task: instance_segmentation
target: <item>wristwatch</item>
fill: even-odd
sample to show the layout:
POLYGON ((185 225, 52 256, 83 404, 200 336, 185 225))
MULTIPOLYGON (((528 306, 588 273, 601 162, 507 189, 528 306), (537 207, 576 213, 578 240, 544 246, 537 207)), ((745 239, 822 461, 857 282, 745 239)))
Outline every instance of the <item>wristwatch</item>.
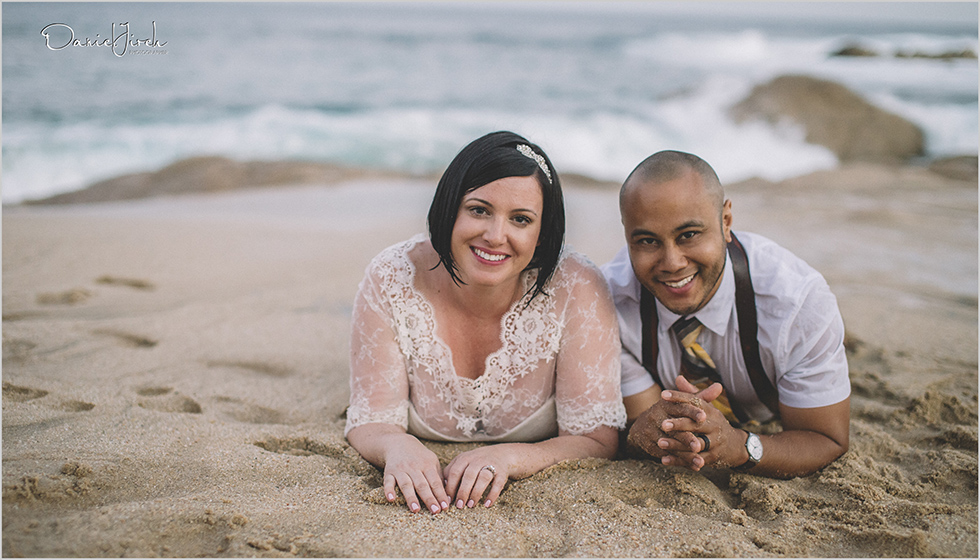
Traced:
POLYGON ((744 463, 735 468, 738 470, 746 470, 751 468, 760 462, 763 456, 763 446, 759 437, 755 433, 747 432, 747 437, 745 447, 748 453, 748 460, 744 463))

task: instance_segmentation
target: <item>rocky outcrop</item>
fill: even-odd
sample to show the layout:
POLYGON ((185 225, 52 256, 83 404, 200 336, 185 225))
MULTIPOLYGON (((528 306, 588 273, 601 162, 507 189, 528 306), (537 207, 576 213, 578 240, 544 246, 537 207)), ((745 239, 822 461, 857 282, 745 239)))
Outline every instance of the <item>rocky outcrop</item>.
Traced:
MULTIPOLYGON (((950 61, 958 59, 977 59, 977 53, 972 50, 967 48, 962 50, 953 50, 936 53, 932 53, 921 51, 909 51, 901 50, 894 53, 894 58, 911 58, 935 60, 950 61)), ((881 55, 876 51, 858 44, 850 44, 830 53, 831 57, 876 57, 881 55)))
POLYGON ((59 194, 42 200, 28 201, 27 204, 68 204, 140 199, 150 197, 192 193, 220 192, 250 187, 305 184, 332 184, 348 180, 367 177, 387 176, 383 173, 312 162, 294 161, 253 161, 241 162, 218 156, 201 156, 180 160, 157 171, 128 174, 95 183, 85 189, 59 194))
POLYGON ((825 146, 834 152, 842 162, 850 161, 901 162, 924 154, 924 134, 918 126, 898 116, 874 106, 859 95, 838 83, 802 75, 785 75, 754 88, 748 97, 731 108, 730 115, 738 123, 759 119, 775 124, 789 120, 803 127, 808 142, 825 146))

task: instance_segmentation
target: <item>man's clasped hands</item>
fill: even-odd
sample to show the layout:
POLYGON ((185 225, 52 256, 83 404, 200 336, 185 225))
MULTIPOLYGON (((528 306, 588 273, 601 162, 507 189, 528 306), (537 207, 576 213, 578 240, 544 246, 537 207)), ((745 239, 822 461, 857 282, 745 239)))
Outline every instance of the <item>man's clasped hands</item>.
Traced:
POLYGON ((629 432, 628 442, 662 461, 664 465, 685 467, 697 472, 707 465, 718 467, 735 467, 745 462, 745 432, 733 427, 721 412, 710 403, 721 395, 723 388, 721 384, 715 383, 700 391, 682 376, 676 378, 677 390, 663 390, 659 400, 636 419, 629 432))

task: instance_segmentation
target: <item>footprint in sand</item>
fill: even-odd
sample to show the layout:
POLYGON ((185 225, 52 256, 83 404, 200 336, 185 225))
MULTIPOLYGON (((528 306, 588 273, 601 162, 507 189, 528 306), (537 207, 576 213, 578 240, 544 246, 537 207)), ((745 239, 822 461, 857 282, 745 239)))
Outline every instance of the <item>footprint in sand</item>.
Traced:
POLYGON ((27 361, 30 357, 37 344, 31 341, 24 339, 8 338, 4 337, 2 344, 3 356, 4 361, 10 360, 14 362, 21 363, 27 361))
POLYGON ((3 382, 2 387, 2 395, 4 399, 9 399, 15 402, 24 402, 40 398, 47 395, 49 391, 14 385, 7 382, 3 382))
POLYGON ((213 360, 204 363, 210 368, 228 368, 242 370, 253 373, 256 373, 270 377, 282 378, 292 375, 292 370, 284 366, 255 361, 235 361, 213 360))
POLYGON ((92 293, 82 288, 76 288, 63 292, 45 293, 36 294, 36 302, 41 305, 74 305, 83 302, 91 297, 92 293))
POLYGON ((103 275, 95 280, 96 283, 106 285, 129 287, 135 289, 147 291, 151 291, 155 289, 155 285, 148 281, 140 279, 117 277, 109 275, 103 275))
MULTIPOLYGON (((28 387, 18 386, 5 382, 2 386, 3 399, 15 402, 25 402, 41 398, 49 395, 48 391, 28 387)), ((95 404, 77 400, 62 400, 54 404, 47 404, 52 408, 69 412, 85 412, 95 408, 95 404)))
POLYGON ((343 459, 349 456, 346 445, 339 443, 330 443, 316 440, 309 437, 293 437, 283 438, 269 437, 263 440, 254 442, 256 446, 267 451, 282 454, 298 456, 306 456, 317 455, 339 459, 343 459))
POLYGON ((137 394, 147 398, 139 400, 137 404, 142 408, 162 412, 185 413, 198 414, 202 412, 201 406, 194 400, 179 393, 168 387, 146 387, 136 391, 137 394))
POLYGON ((214 399, 215 407, 221 415, 230 419, 240 422, 255 424, 282 424, 287 422, 284 414, 276 410, 249 403, 236 398, 219 396, 214 399))
POLYGON ((156 346, 158 342, 147 337, 122 331, 106 329, 92 331, 94 334, 112 337, 125 346, 135 348, 151 348, 156 346))
POLYGON ((94 404, 82 401, 74 400, 69 400, 61 403, 56 407, 61 410, 71 412, 86 412, 95 408, 94 404))

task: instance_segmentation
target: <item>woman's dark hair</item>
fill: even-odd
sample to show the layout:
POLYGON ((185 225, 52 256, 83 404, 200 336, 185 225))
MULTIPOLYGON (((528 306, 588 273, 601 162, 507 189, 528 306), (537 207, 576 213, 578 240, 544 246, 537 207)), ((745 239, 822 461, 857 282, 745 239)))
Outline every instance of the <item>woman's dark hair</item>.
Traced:
POLYGON ((544 151, 521 136, 508 131, 498 131, 479 138, 462 149, 451 162, 439 181, 428 215, 428 228, 432 245, 440 257, 439 265, 444 266, 457 285, 463 283, 458 274, 458 268, 452 256, 451 237, 464 194, 502 178, 534 176, 541 187, 543 198, 543 213, 538 245, 527 269, 539 268, 532 298, 543 292, 557 265, 563 244, 565 221, 563 198, 558 175, 544 151), (518 150, 519 145, 529 146, 535 155, 539 155, 550 173, 550 179, 535 160, 518 150))

